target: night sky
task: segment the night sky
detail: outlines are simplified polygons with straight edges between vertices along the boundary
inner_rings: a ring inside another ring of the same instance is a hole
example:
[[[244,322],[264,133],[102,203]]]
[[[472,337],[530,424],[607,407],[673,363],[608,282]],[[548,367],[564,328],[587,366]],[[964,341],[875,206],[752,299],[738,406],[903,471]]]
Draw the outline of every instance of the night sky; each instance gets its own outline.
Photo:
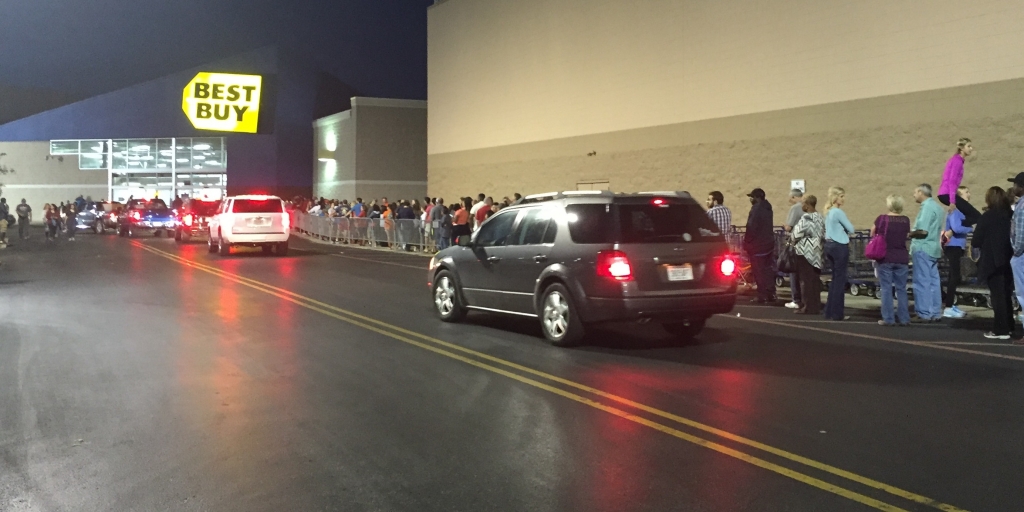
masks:
[[[368,96],[426,99],[426,13],[430,0],[0,0],[0,84],[24,87],[45,87],[84,97],[110,91],[268,45],[276,45],[301,51],[320,67]]]

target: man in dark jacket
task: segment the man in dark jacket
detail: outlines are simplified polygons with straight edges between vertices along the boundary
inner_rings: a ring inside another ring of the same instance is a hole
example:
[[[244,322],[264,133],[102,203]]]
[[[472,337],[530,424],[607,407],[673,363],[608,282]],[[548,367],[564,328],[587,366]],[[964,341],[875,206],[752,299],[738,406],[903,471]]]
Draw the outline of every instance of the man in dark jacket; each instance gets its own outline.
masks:
[[[773,212],[771,204],[766,200],[765,192],[760,188],[756,188],[748,195],[752,205],[748,218],[743,243],[744,248],[750,259],[757,288],[757,297],[755,301],[759,303],[774,303],[776,299],[774,260],[775,239],[773,229]]]

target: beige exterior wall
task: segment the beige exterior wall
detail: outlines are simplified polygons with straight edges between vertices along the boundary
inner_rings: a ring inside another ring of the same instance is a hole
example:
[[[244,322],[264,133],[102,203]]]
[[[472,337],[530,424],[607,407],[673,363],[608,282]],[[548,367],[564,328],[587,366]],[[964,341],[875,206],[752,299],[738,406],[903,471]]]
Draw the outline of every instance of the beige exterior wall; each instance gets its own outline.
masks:
[[[420,199],[426,194],[427,182],[426,127],[426,102],[357,97],[352,99],[353,109],[314,122],[315,145],[318,167],[314,177],[314,195],[328,198],[353,200],[359,196],[368,201],[372,198],[407,199]]]
[[[15,171],[0,176],[0,196],[7,198],[12,210],[24,197],[33,210],[33,221],[40,221],[44,204],[65,202],[75,199],[78,195],[90,196],[95,200],[105,199],[108,191],[108,174],[106,170],[78,170],[78,156],[49,156],[50,141],[33,141],[31,142],[0,142],[0,167]]]
[[[429,194],[456,197],[483,191],[495,196],[577,188],[580,182],[606,181],[616,191],[686,189],[701,197],[710,190],[723,190],[740,224],[749,207],[743,195],[756,185],[765,188],[781,222],[790,179],[806,179],[810,193],[823,196],[828,186],[843,185],[848,191],[847,209],[855,223],[865,227],[884,206],[885,194],[909,194],[915,184],[926,181],[936,186],[958,137],[972,137],[979,152],[967,166],[965,184],[977,189],[1006,182],[1005,177],[1024,168],[1024,55],[1014,49],[1024,46],[1024,2],[989,0],[970,5],[944,0],[925,2],[871,0],[824,4],[807,0],[776,1],[756,5],[738,1],[652,0],[647,2],[536,0],[505,4],[478,0],[449,0],[432,8],[429,15]]]

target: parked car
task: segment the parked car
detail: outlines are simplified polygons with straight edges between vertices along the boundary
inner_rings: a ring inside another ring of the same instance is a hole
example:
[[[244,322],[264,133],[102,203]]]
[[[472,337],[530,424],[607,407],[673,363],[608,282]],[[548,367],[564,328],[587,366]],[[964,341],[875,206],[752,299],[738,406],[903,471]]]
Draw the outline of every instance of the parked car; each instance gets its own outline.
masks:
[[[261,247],[265,254],[276,253],[279,257],[287,254],[290,227],[291,223],[283,201],[279,197],[260,195],[244,195],[225,198],[209,223],[208,249],[210,253],[217,252],[224,256],[230,255],[231,246],[242,246]]]
[[[122,204],[118,202],[93,202],[89,203],[83,211],[77,213],[76,217],[77,229],[82,230],[91,230],[98,234],[103,234],[107,231],[116,229],[118,217],[123,208]]]
[[[158,237],[162,234],[169,236],[176,226],[177,222],[175,214],[162,199],[144,200],[135,199],[129,202],[125,211],[118,218],[118,232],[119,236],[132,238],[143,234],[150,233]]]
[[[188,243],[197,238],[207,239],[209,234],[209,222],[220,206],[221,200],[211,201],[192,200],[184,205],[182,209],[178,214],[178,223],[175,229],[175,241],[182,243]]]
[[[665,192],[618,195],[602,191],[575,191],[529,196],[523,204],[503,209],[488,219],[474,235],[458,237],[457,245],[439,252],[429,263],[428,280],[436,313],[443,322],[459,322],[470,309],[538,320],[546,338],[558,346],[578,344],[589,325],[613,322],[659,322],[670,334],[687,339],[699,334],[710,316],[731,311],[736,303],[736,265],[724,236],[699,204],[685,192]]]

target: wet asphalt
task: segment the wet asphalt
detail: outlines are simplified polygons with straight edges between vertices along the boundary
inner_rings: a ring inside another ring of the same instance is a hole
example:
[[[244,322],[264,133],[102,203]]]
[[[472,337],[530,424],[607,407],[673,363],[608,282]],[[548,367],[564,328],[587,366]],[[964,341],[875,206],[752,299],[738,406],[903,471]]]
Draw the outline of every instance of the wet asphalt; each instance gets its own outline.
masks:
[[[131,240],[82,233],[75,242],[44,243],[41,232],[0,252],[0,511],[194,511],[505,511],[687,511],[1024,510],[1024,348],[981,339],[979,321],[895,329],[876,326],[871,311],[854,311],[851,323],[796,319],[787,310],[740,303],[733,314],[716,317],[693,344],[678,344],[653,325],[610,326],[592,330],[584,347],[562,350],[544,343],[535,320],[473,314],[461,325],[436,321],[426,284],[425,258],[293,239],[291,255],[282,258],[241,251],[227,258],[207,253],[205,245],[180,246],[165,238]]]

